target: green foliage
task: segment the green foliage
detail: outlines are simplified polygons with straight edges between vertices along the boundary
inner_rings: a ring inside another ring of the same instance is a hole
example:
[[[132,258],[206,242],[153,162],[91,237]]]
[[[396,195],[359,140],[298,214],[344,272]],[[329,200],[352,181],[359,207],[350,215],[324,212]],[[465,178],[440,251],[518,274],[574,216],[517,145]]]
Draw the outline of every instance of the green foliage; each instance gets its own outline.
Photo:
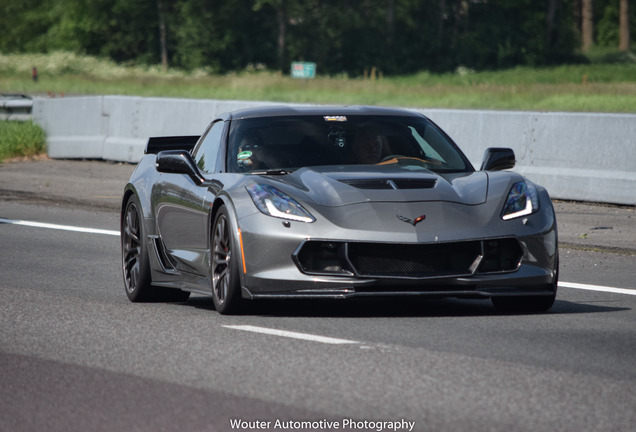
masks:
[[[161,61],[162,45],[160,28],[165,28],[165,46],[170,66],[190,70],[202,68],[220,73],[241,70],[251,65],[286,72],[292,59],[317,62],[319,74],[361,76],[372,71],[386,75],[400,75],[425,70],[437,72],[454,71],[459,65],[480,70],[512,67],[519,65],[542,65],[572,62],[578,45],[574,10],[580,3],[572,0],[560,0],[555,3],[524,0],[463,1],[459,0],[227,0],[223,2],[208,0],[1,0],[0,16],[12,18],[0,20],[0,51],[7,53],[68,51],[111,59],[125,64],[156,64]],[[605,12],[596,15],[603,44],[614,40],[613,14],[618,0],[610,0]],[[549,4],[558,5],[548,19]]]
[[[602,16],[597,25],[597,35],[596,40],[599,46],[604,47],[614,47],[618,46],[619,40],[619,28],[617,24],[619,21],[619,4],[618,0],[612,0],[607,3],[602,11]]]
[[[576,39],[573,32],[572,11],[570,7],[566,7],[567,3],[561,3],[561,7],[555,10],[552,26],[548,26],[546,2],[538,2],[530,0],[492,0],[473,5],[470,10],[471,15],[465,32],[461,35],[459,53],[459,59],[461,63],[476,69],[510,68],[517,65],[538,66],[575,61]]]
[[[0,121],[0,163],[6,158],[24,156],[33,156],[42,153],[45,147],[45,135],[43,130],[37,125],[31,122]]]
[[[55,21],[55,17],[45,11],[50,9],[52,2],[44,0],[4,0],[0,2],[0,29],[0,51],[6,52],[35,51],[41,51],[46,49],[48,43],[47,34],[49,29]]]

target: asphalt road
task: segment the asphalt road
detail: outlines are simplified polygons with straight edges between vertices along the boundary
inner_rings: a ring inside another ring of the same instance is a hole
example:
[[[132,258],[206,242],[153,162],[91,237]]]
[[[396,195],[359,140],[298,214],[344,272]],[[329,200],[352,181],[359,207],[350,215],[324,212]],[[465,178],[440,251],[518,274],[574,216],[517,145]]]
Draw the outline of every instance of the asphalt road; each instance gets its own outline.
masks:
[[[117,183],[133,169],[129,166],[89,162],[46,162],[0,165],[0,218],[99,229],[95,232],[67,231],[58,227],[0,223],[0,431],[94,431],[365,430],[467,431],[631,431],[636,423],[636,254],[633,236],[632,209],[557,202],[561,241],[561,285],[555,306],[546,315],[497,315],[489,302],[460,300],[257,303],[246,315],[224,317],[216,313],[210,298],[195,295],[186,303],[131,304],[126,298],[120,272]],[[45,167],[63,166],[65,174],[44,176]]]

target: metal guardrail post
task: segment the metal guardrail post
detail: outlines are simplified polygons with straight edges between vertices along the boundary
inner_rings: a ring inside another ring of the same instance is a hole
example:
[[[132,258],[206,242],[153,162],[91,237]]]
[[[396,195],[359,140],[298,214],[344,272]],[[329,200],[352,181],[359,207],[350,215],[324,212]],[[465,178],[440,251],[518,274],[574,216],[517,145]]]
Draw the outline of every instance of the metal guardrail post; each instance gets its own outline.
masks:
[[[0,94],[0,120],[21,121],[28,121],[32,119],[32,113],[33,101],[31,97],[20,94]]]

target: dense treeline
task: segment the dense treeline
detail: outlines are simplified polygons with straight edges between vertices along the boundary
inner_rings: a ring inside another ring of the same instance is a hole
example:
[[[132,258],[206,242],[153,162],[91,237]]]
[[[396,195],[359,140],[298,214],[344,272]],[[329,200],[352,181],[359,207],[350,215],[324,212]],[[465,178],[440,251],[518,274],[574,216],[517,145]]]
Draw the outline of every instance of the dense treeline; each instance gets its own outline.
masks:
[[[618,48],[624,23],[620,15],[628,16],[627,26],[634,20],[635,0],[373,0],[1,0],[0,6],[0,52],[44,52],[60,50],[111,58],[119,62],[154,64],[187,69],[206,68],[213,72],[224,72],[251,67],[288,70],[290,60],[316,61],[320,73],[359,75],[367,73],[402,74],[421,70],[446,71],[462,66],[481,70],[523,65],[533,66],[564,63],[575,60],[585,42]]]

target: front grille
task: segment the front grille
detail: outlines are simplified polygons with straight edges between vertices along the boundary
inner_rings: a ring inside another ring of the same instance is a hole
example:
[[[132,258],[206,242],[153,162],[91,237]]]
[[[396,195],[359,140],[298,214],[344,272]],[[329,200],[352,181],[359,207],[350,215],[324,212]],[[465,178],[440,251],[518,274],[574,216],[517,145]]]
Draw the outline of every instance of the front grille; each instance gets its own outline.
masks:
[[[295,255],[296,262],[303,273],[326,275],[356,275],[361,277],[384,278],[424,278],[469,276],[475,274],[481,274],[513,271],[518,268],[523,252],[517,240],[512,238],[426,244],[367,243],[363,242],[335,242],[314,240],[305,242]]]
[[[354,243],[349,245],[349,257],[358,274],[362,276],[389,277],[435,277],[469,275],[473,273],[479,262],[481,254],[481,247],[479,242],[462,242],[457,243],[415,245],[393,244],[374,244]]]

